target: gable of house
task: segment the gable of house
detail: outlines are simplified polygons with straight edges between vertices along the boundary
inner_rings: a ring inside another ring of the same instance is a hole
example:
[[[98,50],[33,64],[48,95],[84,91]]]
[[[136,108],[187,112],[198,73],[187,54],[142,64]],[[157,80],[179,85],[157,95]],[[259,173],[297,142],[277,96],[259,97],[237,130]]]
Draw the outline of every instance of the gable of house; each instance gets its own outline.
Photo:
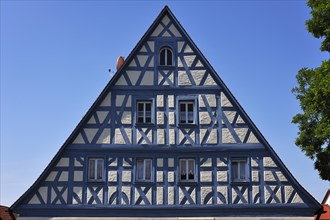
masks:
[[[177,20],[167,6],[166,6],[130,54],[54,158],[31,188],[11,207],[22,216],[193,216],[271,216],[275,215],[290,216],[311,216],[320,206],[311,195],[302,188],[287,169],[271,147]]]

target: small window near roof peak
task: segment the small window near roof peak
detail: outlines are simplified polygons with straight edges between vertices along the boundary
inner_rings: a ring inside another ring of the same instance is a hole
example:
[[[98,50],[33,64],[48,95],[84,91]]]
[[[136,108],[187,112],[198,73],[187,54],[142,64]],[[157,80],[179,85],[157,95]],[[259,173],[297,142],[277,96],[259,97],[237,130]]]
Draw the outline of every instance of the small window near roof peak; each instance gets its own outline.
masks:
[[[171,49],[172,48],[167,47],[163,47],[160,51],[159,57],[160,65],[163,66],[172,66],[173,64],[173,53]]]

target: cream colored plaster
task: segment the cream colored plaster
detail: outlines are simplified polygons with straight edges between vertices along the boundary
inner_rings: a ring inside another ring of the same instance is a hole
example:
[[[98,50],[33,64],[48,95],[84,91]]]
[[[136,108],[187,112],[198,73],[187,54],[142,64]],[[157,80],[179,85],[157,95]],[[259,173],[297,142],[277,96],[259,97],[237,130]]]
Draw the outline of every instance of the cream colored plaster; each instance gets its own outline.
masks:
[[[243,142],[248,130],[248,128],[234,128],[234,130],[239,138],[240,138],[241,142]]]
[[[132,165],[128,161],[132,161],[132,158],[126,158],[126,159],[123,159],[123,167],[132,167]],[[126,159],[128,159],[126,160]],[[127,161],[127,160],[129,160]]]
[[[174,182],[174,172],[172,171],[168,171],[168,182]]]
[[[208,158],[204,163],[199,166],[203,167],[211,167],[212,165],[212,158]],[[204,158],[201,158],[200,161],[201,163]]]
[[[185,42],[183,41],[178,41],[177,44],[178,53],[181,53],[183,46]]]
[[[154,41],[148,41],[147,43],[152,53],[153,51],[154,53]]]
[[[223,92],[221,92],[221,106],[224,107],[233,107],[231,103]]]
[[[85,142],[80,132],[73,142],[73,144],[85,144]]]
[[[278,177],[280,181],[287,181],[286,177],[285,177],[281,171],[277,171],[275,172]]]
[[[228,178],[227,171],[217,171],[217,181],[220,182],[227,182],[228,180]]]
[[[168,106],[171,108],[175,107],[174,106],[174,95],[168,95]]]
[[[209,74],[204,83],[204,85],[209,85],[210,86],[217,85],[217,84],[214,80],[212,76]]]
[[[131,182],[131,171],[123,170],[122,173],[122,181],[125,182]]]
[[[168,203],[169,205],[173,205],[174,203],[174,187],[168,187]]]
[[[137,65],[134,59],[133,58],[129,65],[129,67],[137,67]]]
[[[178,57],[178,67],[183,67],[182,59],[184,58]]]
[[[82,191],[82,187],[73,187],[73,193],[77,195],[76,196],[80,199],[81,202],[82,200],[83,193]],[[75,205],[80,203],[79,201],[74,198],[76,197],[72,197],[72,204],[73,204]]]
[[[184,56],[184,59],[188,67],[191,67],[193,62],[196,57],[196,55],[188,55]]]
[[[157,205],[162,205],[163,203],[163,187],[157,187],[157,198],[156,202],[157,200]]]
[[[227,167],[227,164],[219,158],[217,158],[217,167]],[[226,159],[225,157],[224,159]]]
[[[163,129],[157,129],[157,144],[165,144],[165,130]]]
[[[206,143],[209,144],[217,144],[218,135],[217,133],[217,129],[212,129],[210,134]]]
[[[160,111],[158,111],[157,114],[157,124],[159,125],[163,125],[164,123],[164,112]]]
[[[147,52],[147,50],[145,46],[142,46],[141,50],[140,48],[140,52]]]
[[[157,107],[164,107],[164,95],[157,95]]]
[[[181,35],[174,25],[172,24],[169,28],[169,29],[173,34],[175,37],[181,37]]]
[[[91,116],[91,117],[87,123],[88,124],[96,124],[96,121],[94,116]]]
[[[161,24],[159,24],[156,28],[151,35],[151,36],[156,37],[162,32],[163,28]]]
[[[99,129],[93,128],[84,128],[84,131],[87,137],[89,143],[92,143],[94,137],[98,130]]]
[[[257,171],[252,171],[252,181],[255,182],[259,182],[259,172]]]
[[[110,107],[111,105],[111,93],[110,91],[100,105],[102,107]]]
[[[205,204],[205,200],[207,195],[210,193],[212,193],[212,187],[201,187],[201,198],[202,204]],[[214,196],[212,196],[206,204],[212,204],[212,197]]]
[[[102,124],[107,116],[109,112],[107,111],[96,111],[96,113],[98,117],[100,124]]]
[[[121,122],[123,124],[131,124],[132,122],[131,112],[128,111],[124,111],[122,115]]]
[[[184,53],[193,53],[193,51],[187,43],[184,51]]]
[[[157,182],[163,182],[163,171],[157,171]]]
[[[74,180],[75,182],[82,181],[83,181],[83,171],[74,171]]]
[[[252,186],[252,201],[254,201],[256,197],[260,192],[259,186]],[[261,198],[259,198],[256,203],[260,203],[261,202],[260,199]]]
[[[275,163],[272,159],[271,157],[263,157],[263,163],[264,167],[277,167]]]
[[[222,142],[224,143],[228,143],[233,144],[231,143],[236,143],[235,139],[233,137],[228,128],[222,128]]]
[[[130,204],[131,192],[131,187],[129,186],[122,186],[122,192],[125,193],[128,199],[128,204]],[[122,199],[121,204],[126,204]]]
[[[200,85],[201,81],[203,78],[205,74],[206,70],[190,70],[192,76],[197,86]]]
[[[40,187],[38,190],[39,193],[42,199],[45,203],[47,203],[48,193],[48,187]]]
[[[124,86],[128,85],[126,80],[124,76],[121,76],[117,81],[115,85],[120,86]]]
[[[54,181],[57,174],[57,171],[52,171],[48,176],[46,179],[46,181]]]
[[[169,141],[171,145],[175,144],[175,130],[173,129],[169,129]]]
[[[117,166],[117,158],[110,164],[108,165],[110,166]],[[113,158],[109,158],[108,162],[109,161],[110,162]]]
[[[163,167],[163,158],[158,158],[157,161],[157,167]]]
[[[141,82],[141,86],[149,86],[154,85],[154,72],[152,71],[146,71],[143,78]]]
[[[163,37],[171,37],[171,34],[167,31],[165,31],[162,36]]]
[[[196,62],[196,67],[204,67],[200,60],[198,60],[197,64]]]
[[[212,171],[200,171],[200,178],[201,182],[212,182]]]
[[[252,158],[251,161],[251,167],[259,167],[258,162],[256,158]]]
[[[264,171],[264,180],[267,181],[276,181],[276,180],[271,171]]]
[[[115,144],[128,144],[130,143],[126,143],[124,138],[123,137],[123,136],[119,128],[116,128],[115,131]],[[131,130],[130,128],[126,128],[124,129],[127,135],[129,140],[131,141]]]
[[[117,171],[108,171],[108,181],[111,182],[117,182]]]
[[[110,144],[110,128],[105,128],[102,132],[98,140],[97,139],[97,144]]]
[[[146,55],[137,55],[137,58],[139,62],[141,67],[144,67],[148,58],[148,56]]]
[[[149,63],[148,67],[150,68],[154,67],[154,57],[152,56]]]
[[[69,167],[69,158],[67,157],[62,157],[58,163],[57,163],[56,167]]]
[[[200,124],[209,124],[211,123],[211,119],[208,113],[209,112],[199,112],[199,118]]]
[[[224,115],[228,120],[230,124],[232,124],[236,114],[236,111],[223,111]]]
[[[228,198],[227,190],[227,186],[217,186],[217,192],[221,193],[225,198],[226,202],[225,200],[225,203],[224,203],[220,200],[218,196],[217,197],[217,204],[227,204]]]
[[[237,119],[236,124],[245,124],[245,122],[240,115],[239,115]]]
[[[178,71],[178,77],[179,81],[178,84],[181,85],[192,85],[192,84],[186,72],[184,71]]]
[[[168,116],[169,120],[169,124],[171,125],[174,125],[175,123],[175,116],[174,112],[169,112],[169,118]]]
[[[247,143],[260,143],[253,133],[251,132],[249,137],[247,141]]]
[[[168,161],[168,167],[174,167],[174,158],[169,158]]]
[[[135,86],[138,79],[141,73],[141,71],[126,71],[127,75],[131,82],[133,86]]]

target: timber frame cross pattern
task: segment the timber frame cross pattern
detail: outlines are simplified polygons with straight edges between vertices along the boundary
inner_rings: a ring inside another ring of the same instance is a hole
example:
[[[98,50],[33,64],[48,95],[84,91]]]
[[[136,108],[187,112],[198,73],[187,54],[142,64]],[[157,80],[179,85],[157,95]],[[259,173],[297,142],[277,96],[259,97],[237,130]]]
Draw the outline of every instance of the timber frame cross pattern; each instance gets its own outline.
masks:
[[[295,179],[254,124],[167,6],[166,5],[159,15],[106,86],[87,113],[37,180],[11,207],[23,219],[62,217],[63,219],[71,217],[166,217],[209,217],[213,216],[226,218],[244,216],[254,218],[272,216],[297,218],[311,216],[322,207]],[[142,106],[139,110],[138,102]]]

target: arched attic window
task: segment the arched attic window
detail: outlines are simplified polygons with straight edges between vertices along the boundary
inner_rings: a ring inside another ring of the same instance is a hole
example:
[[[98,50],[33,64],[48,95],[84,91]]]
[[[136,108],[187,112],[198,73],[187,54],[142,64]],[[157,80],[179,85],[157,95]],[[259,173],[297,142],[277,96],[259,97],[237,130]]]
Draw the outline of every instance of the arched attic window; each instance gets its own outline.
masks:
[[[173,64],[173,53],[170,47],[164,47],[162,48],[161,49],[159,55],[159,61],[161,62],[159,62],[161,66],[172,66]]]

